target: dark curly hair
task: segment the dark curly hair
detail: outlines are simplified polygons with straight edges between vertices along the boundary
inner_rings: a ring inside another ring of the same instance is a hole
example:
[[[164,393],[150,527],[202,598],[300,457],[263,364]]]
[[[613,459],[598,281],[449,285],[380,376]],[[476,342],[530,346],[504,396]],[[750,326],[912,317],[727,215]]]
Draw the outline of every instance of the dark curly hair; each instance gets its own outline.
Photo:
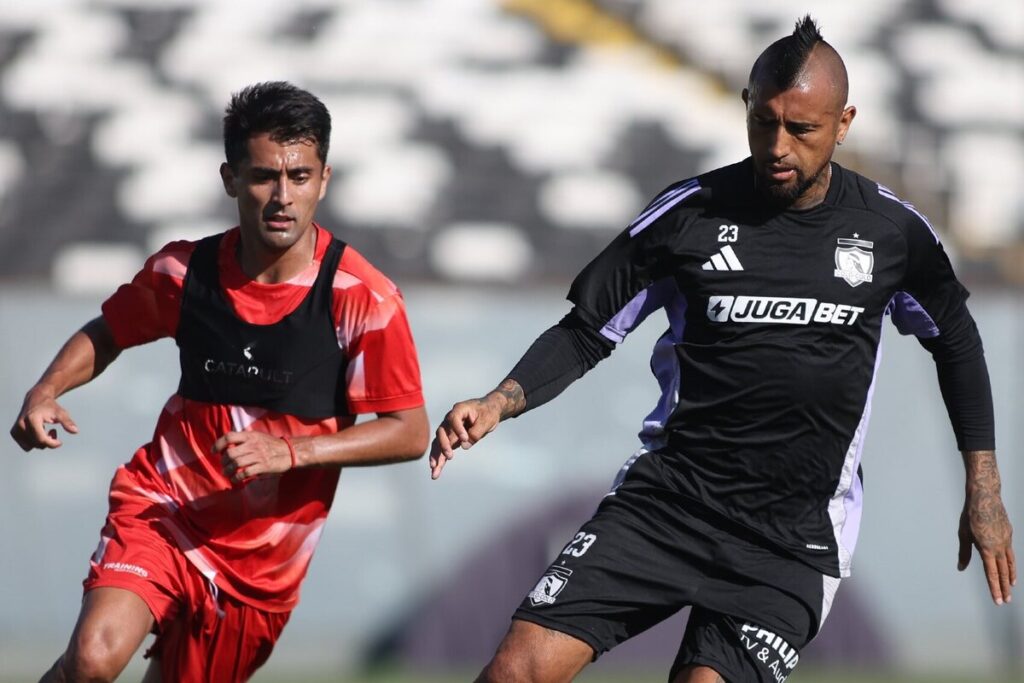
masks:
[[[308,141],[316,144],[319,159],[326,164],[331,130],[331,118],[326,106],[314,95],[289,83],[280,80],[253,84],[232,95],[223,119],[223,133],[226,161],[234,171],[247,156],[247,142],[254,135],[269,133],[274,142],[289,142]]]

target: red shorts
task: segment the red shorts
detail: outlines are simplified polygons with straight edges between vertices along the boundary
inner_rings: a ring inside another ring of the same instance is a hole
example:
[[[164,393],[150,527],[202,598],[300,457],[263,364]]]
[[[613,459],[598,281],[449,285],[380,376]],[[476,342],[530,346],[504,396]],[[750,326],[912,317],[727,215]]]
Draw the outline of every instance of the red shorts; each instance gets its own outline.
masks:
[[[83,583],[85,591],[101,587],[115,587],[131,591],[144,600],[154,617],[157,638],[145,656],[158,658],[164,682],[246,681],[269,657],[276,641],[288,620],[291,612],[268,612],[245,604],[226,594],[217,595],[217,589],[193,566],[161,527],[150,501],[128,500],[112,496],[110,513],[101,534],[100,544],[90,562],[90,573]]]

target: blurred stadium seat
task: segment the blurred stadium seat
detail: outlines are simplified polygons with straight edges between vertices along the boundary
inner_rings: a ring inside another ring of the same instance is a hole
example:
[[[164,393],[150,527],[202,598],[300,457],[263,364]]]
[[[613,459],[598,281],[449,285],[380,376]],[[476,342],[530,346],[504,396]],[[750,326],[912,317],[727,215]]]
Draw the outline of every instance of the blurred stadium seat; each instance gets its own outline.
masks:
[[[0,278],[46,278],[74,287],[75,279],[53,275],[61,249],[99,242],[148,250],[170,237],[190,237],[232,223],[232,206],[223,199],[215,170],[220,161],[219,116],[230,93],[255,80],[290,79],[319,93],[333,111],[335,184],[319,218],[401,280],[561,282],[573,274],[654,193],[675,180],[746,155],[740,93],[753,59],[767,42],[788,32],[796,17],[791,2],[722,0],[699,6],[674,0],[400,0],[248,3],[245,10],[226,0],[56,0],[5,7],[0,27]],[[1024,3],[1014,0],[871,1],[816,3],[813,9],[827,38],[845,55],[851,72],[851,99],[860,113],[839,160],[888,184],[940,224],[968,282],[1024,282],[1024,209],[1017,190],[1024,179]],[[440,253],[456,248],[460,262],[501,263],[509,248],[530,262],[496,269],[457,267]],[[132,274],[107,267],[91,286],[102,288]]]

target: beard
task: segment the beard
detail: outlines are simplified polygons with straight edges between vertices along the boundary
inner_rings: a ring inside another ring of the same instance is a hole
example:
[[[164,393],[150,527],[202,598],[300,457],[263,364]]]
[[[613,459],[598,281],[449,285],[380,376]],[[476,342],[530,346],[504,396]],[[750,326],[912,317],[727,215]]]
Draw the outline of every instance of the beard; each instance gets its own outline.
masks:
[[[831,163],[827,161],[811,175],[806,175],[799,169],[794,169],[796,174],[794,179],[788,183],[771,183],[758,175],[757,188],[760,194],[774,209],[787,209],[801,197],[811,188],[818,183],[823,174]]]

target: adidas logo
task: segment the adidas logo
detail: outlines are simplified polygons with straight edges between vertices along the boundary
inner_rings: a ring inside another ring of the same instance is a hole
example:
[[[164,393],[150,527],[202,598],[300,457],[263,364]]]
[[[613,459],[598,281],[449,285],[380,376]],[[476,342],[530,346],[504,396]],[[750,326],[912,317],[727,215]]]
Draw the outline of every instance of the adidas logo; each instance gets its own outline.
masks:
[[[731,246],[725,245],[719,252],[712,255],[711,258],[702,265],[702,269],[708,271],[740,271],[745,270]]]

